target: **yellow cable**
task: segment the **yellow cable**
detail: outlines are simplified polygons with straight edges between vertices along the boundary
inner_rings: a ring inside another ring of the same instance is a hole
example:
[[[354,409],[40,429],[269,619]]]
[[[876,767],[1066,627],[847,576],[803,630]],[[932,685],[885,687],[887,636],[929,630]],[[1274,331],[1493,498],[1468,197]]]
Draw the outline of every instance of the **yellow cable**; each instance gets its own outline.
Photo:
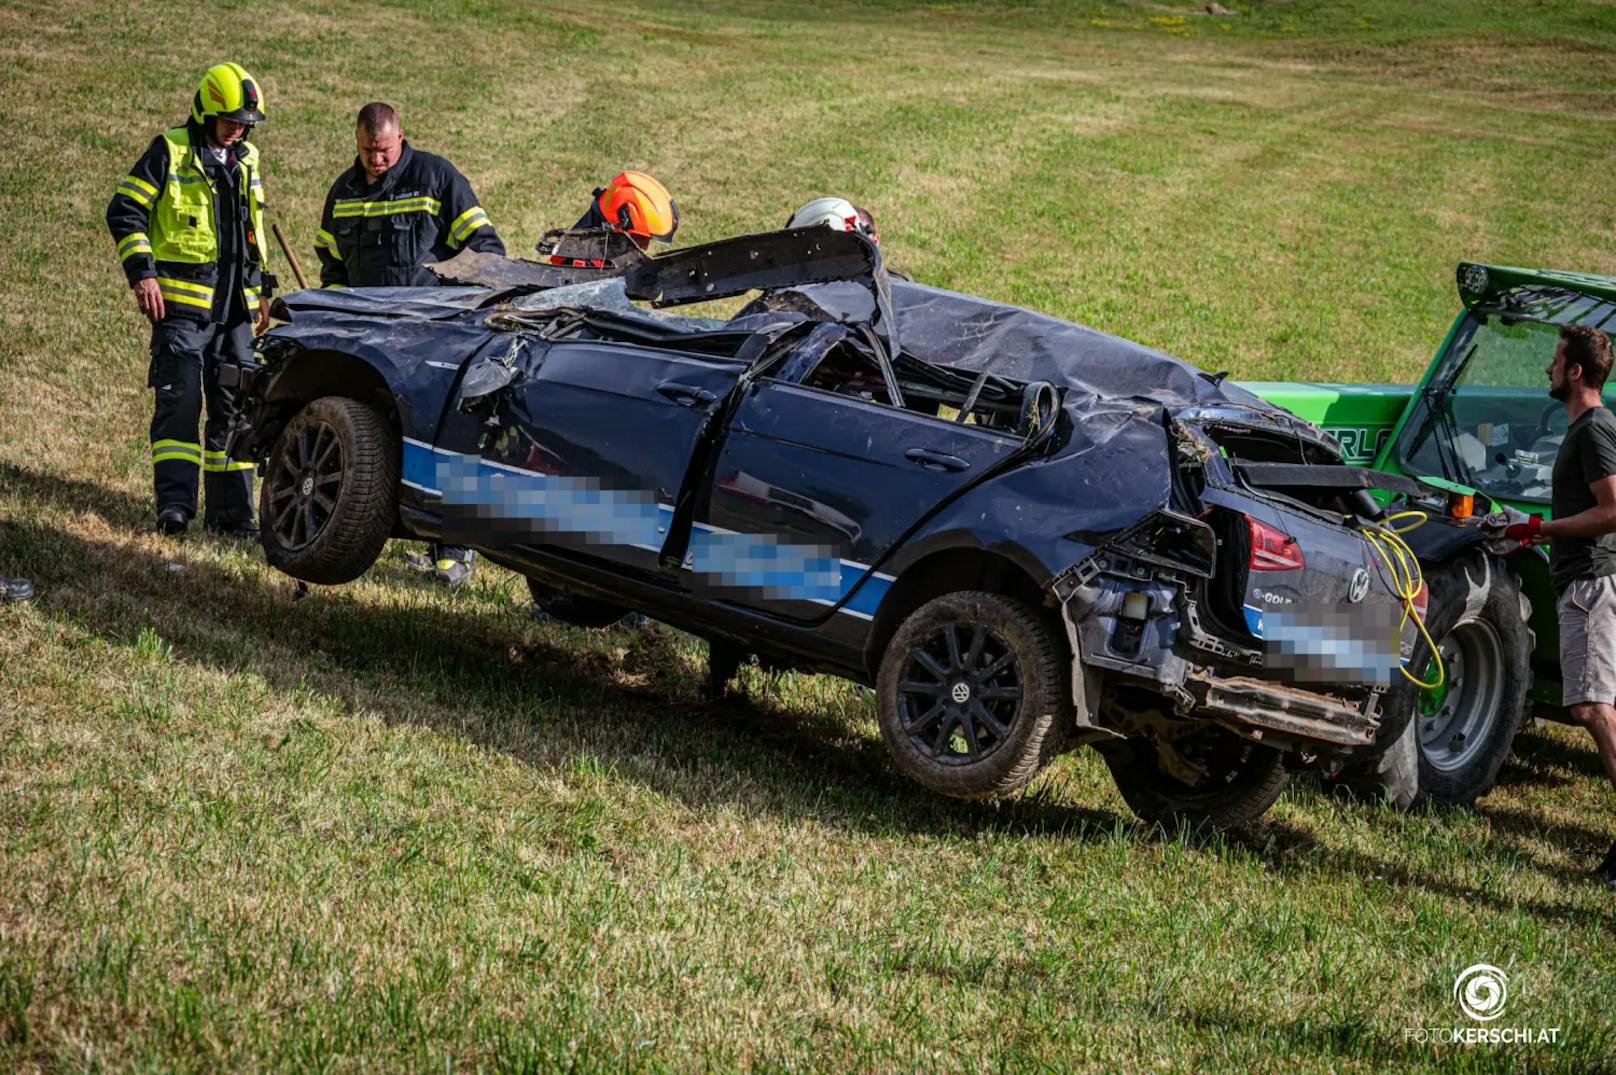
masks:
[[[1447,677],[1437,646],[1413,602],[1425,584],[1417,556],[1400,535],[1411,531],[1424,523],[1428,517],[1424,512],[1410,510],[1386,516],[1383,526],[1365,522],[1360,532],[1386,569],[1394,595],[1399,598],[1403,606],[1403,616],[1396,629],[1396,644],[1400,649],[1401,632],[1411,616],[1430,650],[1436,667],[1435,679],[1429,683],[1419,679],[1400,663],[1400,670],[1407,679],[1422,689],[1435,689],[1441,687]],[[1416,520],[1410,525],[1398,527],[1389,524],[1408,518]]]
[[[1408,533],[1422,525],[1428,520],[1427,512],[1416,510],[1408,510],[1387,515],[1384,522],[1389,524],[1396,520],[1413,517],[1416,521],[1410,525],[1404,527],[1386,526],[1384,528],[1396,534]]]

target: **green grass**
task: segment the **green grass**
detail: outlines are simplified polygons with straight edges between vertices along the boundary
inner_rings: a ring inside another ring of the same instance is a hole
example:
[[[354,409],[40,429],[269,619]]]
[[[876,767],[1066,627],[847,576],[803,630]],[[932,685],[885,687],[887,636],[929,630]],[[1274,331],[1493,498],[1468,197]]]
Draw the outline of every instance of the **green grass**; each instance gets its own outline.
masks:
[[[520,579],[487,566],[455,594],[421,584],[391,550],[362,582],[300,599],[254,552],[199,538],[175,546],[149,533],[144,337],[101,221],[110,190],[153,134],[179,118],[201,69],[228,54],[265,79],[272,121],[260,132],[272,207],[307,265],[325,185],[351,158],[351,114],[373,96],[399,105],[409,137],[466,170],[513,250],[577,216],[589,188],[624,165],[649,169],[675,189],[689,243],[777,225],[808,196],[842,192],[875,210],[888,257],[920,279],[1049,310],[1249,378],[1413,381],[1452,317],[1452,267],[1460,258],[1616,272],[1616,9],[1606,4],[1237,2],[1238,18],[1202,18],[1188,4],[534,5],[492,0],[232,6],[21,2],[0,6],[0,569],[34,576],[42,598],[0,611],[0,1069],[32,1070],[1019,1070],[1166,1071],[1611,1070],[1616,1045],[1612,899],[1577,876],[1616,833],[1611,794],[1585,734],[1553,725],[1526,732],[1499,788],[1473,811],[1400,815],[1296,786],[1252,833],[1208,839],[1154,832],[1132,821],[1094,755],[1065,757],[1021,799],[995,807],[942,801],[903,783],[886,760],[865,693],[833,679],[745,672],[749,702],[715,709],[698,701],[701,643],[663,630],[594,633],[532,623]],[[1510,1025],[1562,1027],[1558,1046],[1438,1046],[1406,1040],[1405,1029],[1462,1023],[1448,992],[1459,969],[1485,959],[1511,973]]]

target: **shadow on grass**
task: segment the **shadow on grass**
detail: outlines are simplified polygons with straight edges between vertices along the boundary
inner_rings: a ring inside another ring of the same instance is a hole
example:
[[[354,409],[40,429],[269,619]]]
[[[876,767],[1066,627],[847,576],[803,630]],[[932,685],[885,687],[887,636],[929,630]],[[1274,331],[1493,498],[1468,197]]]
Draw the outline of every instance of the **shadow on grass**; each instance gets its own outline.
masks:
[[[1056,802],[1035,793],[996,805],[940,799],[914,787],[891,769],[881,743],[814,709],[739,696],[713,706],[700,699],[701,678],[676,653],[670,631],[653,625],[640,632],[583,632],[532,625],[519,612],[494,610],[470,601],[416,608],[379,608],[361,603],[340,588],[316,588],[306,600],[292,601],[293,584],[254,565],[210,562],[144,532],[125,540],[103,540],[25,520],[0,525],[0,547],[27,552],[18,566],[31,572],[41,592],[40,610],[63,609],[83,628],[126,645],[152,625],[180,659],[259,676],[281,691],[308,687],[375,711],[388,722],[420,724],[547,767],[586,756],[688,807],[707,808],[727,795],[738,808],[767,810],[862,829],[933,832],[961,829],[1048,833],[1097,839],[1114,831],[1118,815]],[[138,525],[147,507],[133,495],[0,463],[0,486],[33,502]],[[681,779],[715,763],[733,769],[747,780]],[[371,570],[407,586],[412,574],[384,561]],[[193,536],[195,546],[228,549],[216,539]],[[249,545],[241,553],[261,562],[261,553]],[[512,715],[527,724],[513,735]],[[275,658],[296,649],[296,661]]]
[[[679,657],[665,629],[567,635],[562,641],[514,613],[467,602],[387,609],[364,604],[337,587],[294,603],[290,581],[271,582],[256,565],[174,556],[174,547],[148,534],[123,541],[100,540],[24,520],[0,525],[0,548],[27,551],[22,563],[42,589],[41,609],[59,608],[92,632],[127,645],[145,626],[155,626],[180,659],[256,674],[281,691],[311,689],[378,712],[385,721],[424,726],[547,768],[587,758],[695,810],[717,802],[864,831],[932,834],[963,830],[1052,834],[1093,843],[1109,839],[1129,818],[1056,800],[1043,786],[1004,804],[980,804],[939,798],[915,788],[892,769],[880,742],[813,708],[738,698],[716,706],[699,701],[700,676]],[[1146,840],[1185,842],[1211,854],[1234,847],[1274,873],[1352,877],[1376,874],[1394,886],[1424,889],[1475,905],[1588,923],[1586,907],[1511,898],[1358,853],[1324,847],[1305,829],[1272,819],[1250,832],[1219,835],[1144,829]],[[145,509],[137,497],[0,463],[0,481],[9,491],[66,510],[93,509],[107,519],[140,521]],[[701,773],[714,768],[735,771],[743,782]],[[1592,830],[1552,831],[1586,843]],[[385,563],[374,570],[406,576]]]
[[[1589,777],[1604,783],[1607,778],[1592,739],[1585,730],[1572,725],[1584,741],[1575,745],[1533,729],[1522,730],[1516,737],[1510,757],[1500,774],[1498,782],[1499,786],[1538,785],[1556,787],[1570,784],[1579,777]]]

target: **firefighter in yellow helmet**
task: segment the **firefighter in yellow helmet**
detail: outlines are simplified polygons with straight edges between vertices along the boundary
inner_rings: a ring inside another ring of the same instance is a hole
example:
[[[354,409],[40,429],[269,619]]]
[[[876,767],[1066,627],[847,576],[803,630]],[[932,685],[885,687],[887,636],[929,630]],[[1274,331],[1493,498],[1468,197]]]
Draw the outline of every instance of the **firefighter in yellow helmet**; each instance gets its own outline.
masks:
[[[198,473],[203,474],[207,529],[234,537],[254,537],[251,465],[226,457],[225,438],[238,405],[231,391],[218,383],[219,365],[246,358],[251,352],[254,311],[260,332],[268,323],[268,302],[275,280],[266,271],[265,201],[259,157],[246,135],[267,116],[262,85],[238,64],[226,62],[208,68],[197,88],[187,123],[159,134],[118,185],[105,217],[138,309],[152,324],[148,385],[156,393],[150,435],[158,531],[171,535],[183,534],[197,513]],[[205,398],[207,417],[201,441],[197,431]]]

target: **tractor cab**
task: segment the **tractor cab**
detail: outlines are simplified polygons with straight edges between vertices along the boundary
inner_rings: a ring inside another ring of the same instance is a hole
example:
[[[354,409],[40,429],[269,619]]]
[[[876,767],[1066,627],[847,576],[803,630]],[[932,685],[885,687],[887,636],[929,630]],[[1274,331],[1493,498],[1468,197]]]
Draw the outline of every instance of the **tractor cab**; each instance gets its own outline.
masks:
[[[1553,463],[1568,426],[1563,406],[1548,396],[1548,371],[1562,324],[1583,324],[1616,332],[1616,279],[1570,272],[1538,271],[1464,263],[1458,268],[1459,291],[1465,307],[1386,446],[1384,463],[1402,472],[1441,477],[1526,510],[1541,511],[1549,504]]]

